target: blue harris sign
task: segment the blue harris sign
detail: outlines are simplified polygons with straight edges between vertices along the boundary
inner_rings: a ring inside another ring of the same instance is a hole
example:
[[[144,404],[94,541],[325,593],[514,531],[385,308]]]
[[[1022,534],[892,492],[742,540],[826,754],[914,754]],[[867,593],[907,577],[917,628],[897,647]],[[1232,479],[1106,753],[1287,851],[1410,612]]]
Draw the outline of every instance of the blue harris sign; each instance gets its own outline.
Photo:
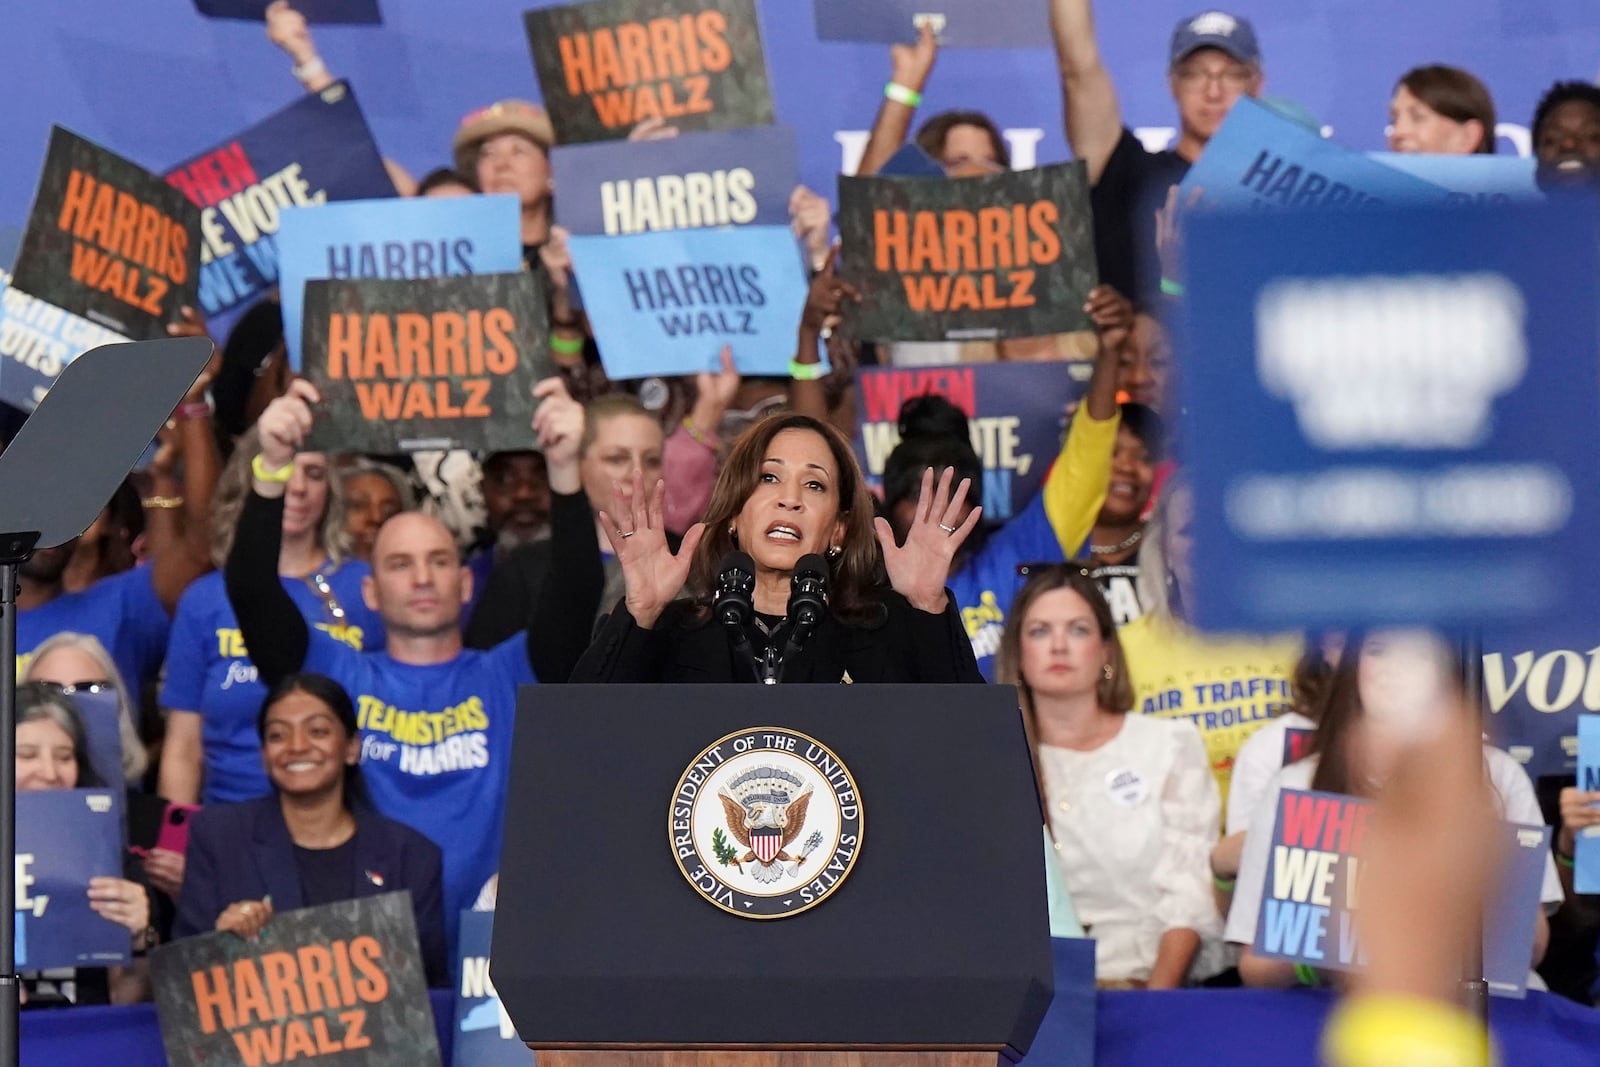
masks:
[[[1181,429],[1196,499],[1193,616],[1205,628],[1259,630],[1357,625],[1522,626],[1562,617],[1581,624],[1600,604],[1600,577],[1582,534],[1600,525],[1600,444],[1590,434],[1562,431],[1600,421],[1600,326],[1593,305],[1600,265],[1594,203],[1567,201],[1478,209],[1412,208],[1403,212],[1200,213],[1188,223],[1188,289],[1180,326],[1184,358],[1208,373],[1182,376],[1187,416]]]
[[[1179,203],[1187,204],[1197,189],[1205,207],[1246,209],[1269,208],[1303,209],[1372,208],[1393,202],[1443,203],[1446,192],[1427,182],[1344,147],[1250,99],[1244,97],[1237,102],[1180,185]]]
[[[18,971],[30,972],[63,967],[107,966],[128,961],[132,939],[128,929],[97,914],[89,907],[88,882],[94,876],[122,877],[123,828],[120,789],[75,789],[18,792],[17,811],[15,926]]]
[[[459,961],[454,973],[459,976],[454,1015],[456,1031],[453,1041],[452,1067],[530,1067],[534,1056],[519,1037],[499,997],[489,972],[494,911],[462,911],[460,915],[458,946]]]
[[[1501,204],[1520,201],[1542,201],[1547,198],[1536,182],[1536,161],[1531,157],[1477,154],[1460,156],[1423,153],[1368,153],[1370,159],[1425,181],[1445,191],[1445,202],[1452,204]]]
[[[280,298],[289,363],[297,372],[300,368],[305,282],[314,279],[349,278],[414,279],[488,273],[511,273],[522,269],[519,204],[513,195],[351,201],[314,207],[289,207],[282,210],[278,238]]]
[[[924,22],[931,26],[943,47],[1037,49],[1050,47],[1051,38],[1046,5],[1030,3],[995,3],[990,0],[815,0],[815,22],[817,38],[822,41],[868,42],[889,44],[913,42]]]
[[[201,209],[200,309],[208,318],[250,300],[278,283],[278,256],[274,238],[283,208],[313,206],[328,202],[393,196],[395,191],[353,91],[340,81],[315,95],[304,95],[288,107],[210,149],[172,168],[165,177]]]
[[[789,224],[788,202],[800,179],[794,132],[786,127],[757,127],[730,131],[686,134],[661,140],[637,142],[605,142],[556,148],[550,156],[554,183],[561,193],[558,203],[558,222],[573,234],[618,236],[670,230],[749,225],[780,226]]]
[[[743,376],[787,376],[808,284],[799,250],[788,226],[749,226],[642,233],[627,237],[573,236],[568,243],[607,376],[615,380],[693,374],[718,368],[722,346],[731,346],[736,365]]]

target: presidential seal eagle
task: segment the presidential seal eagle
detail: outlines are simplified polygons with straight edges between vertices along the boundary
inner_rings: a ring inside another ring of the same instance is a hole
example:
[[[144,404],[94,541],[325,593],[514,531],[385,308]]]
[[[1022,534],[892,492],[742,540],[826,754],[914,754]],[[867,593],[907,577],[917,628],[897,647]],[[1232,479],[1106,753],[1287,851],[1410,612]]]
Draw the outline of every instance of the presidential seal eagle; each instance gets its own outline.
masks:
[[[803,832],[812,791],[800,777],[778,768],[760,767],[739,775],[718,795],[723,805],[728,828],[733,837],[748,850],[734,860],[740,869],[761,883],[774,883],[786,874],[794,874],[810,850],[796,857],[787,851]],[[785,864],[794,865],[786,871]]]

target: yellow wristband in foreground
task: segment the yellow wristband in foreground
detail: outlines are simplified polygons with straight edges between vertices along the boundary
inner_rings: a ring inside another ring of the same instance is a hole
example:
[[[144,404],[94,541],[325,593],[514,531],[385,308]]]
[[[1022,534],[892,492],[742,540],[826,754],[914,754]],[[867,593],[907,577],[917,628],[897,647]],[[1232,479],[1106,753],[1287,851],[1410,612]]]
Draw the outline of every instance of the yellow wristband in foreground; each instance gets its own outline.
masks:
[[[1323,1055],[1330,1067],[1489,1067],[1497,1062],[1483,1025],[1458,1007],[1430,1000],[1400,995],[1356,995],[1345,1000],[1331,1016],[1323,1035]]]
[[[258,453],[251,462],[251,470],[254,477],[258,480],[268,483],[287,483],[292,477],[294,470],[294,464],[292,460],[284,466],[274,471],[270,471],[266,468],[263,455]]]

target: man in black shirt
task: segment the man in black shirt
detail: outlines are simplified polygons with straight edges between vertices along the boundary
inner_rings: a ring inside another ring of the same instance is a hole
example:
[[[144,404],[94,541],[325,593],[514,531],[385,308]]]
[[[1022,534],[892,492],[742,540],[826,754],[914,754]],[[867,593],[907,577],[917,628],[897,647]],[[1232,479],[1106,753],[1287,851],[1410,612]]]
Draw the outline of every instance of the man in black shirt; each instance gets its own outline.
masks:
[[[1095,223],[1095,245],[1101,280],[1143,303],[1159,288],[1160,273],[1155,254],[1155,213],[1162,207],[1170,187],[1181,181],[1240,95],[1258,96],[1263,83],[1259,46],[1249,21],[1211,10],[1178,23],[1170,45],[1169,84],[1179,112],[1179,136],[1173,149],[1149,152],[1125,125],[1112,81],[1100,54],[1094,30],[1090,0],[1051,0],[1051,21],[1062,79],[1066,134],[1074,155],[1087,164]]]

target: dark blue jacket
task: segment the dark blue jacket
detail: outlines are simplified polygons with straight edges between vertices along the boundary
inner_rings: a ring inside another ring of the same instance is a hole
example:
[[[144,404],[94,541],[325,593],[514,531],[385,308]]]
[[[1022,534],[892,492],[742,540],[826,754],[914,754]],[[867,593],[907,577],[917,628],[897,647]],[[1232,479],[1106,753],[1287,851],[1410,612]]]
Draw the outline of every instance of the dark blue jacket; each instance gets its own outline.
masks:
[[[173,934],[179,938],[213,931],[218,916],[232,903],[270,897],[275,913],[305,907],[291,836],[284,821],[277,793],[255,801],[210,806],[193,815],[186,854],[186,867]],[[419,832],[376,813],[368,806],[356,801],[355,864],[359,897],[410,890],[422,956],[430,987],[450,984],[445,944],[440,849]]]

